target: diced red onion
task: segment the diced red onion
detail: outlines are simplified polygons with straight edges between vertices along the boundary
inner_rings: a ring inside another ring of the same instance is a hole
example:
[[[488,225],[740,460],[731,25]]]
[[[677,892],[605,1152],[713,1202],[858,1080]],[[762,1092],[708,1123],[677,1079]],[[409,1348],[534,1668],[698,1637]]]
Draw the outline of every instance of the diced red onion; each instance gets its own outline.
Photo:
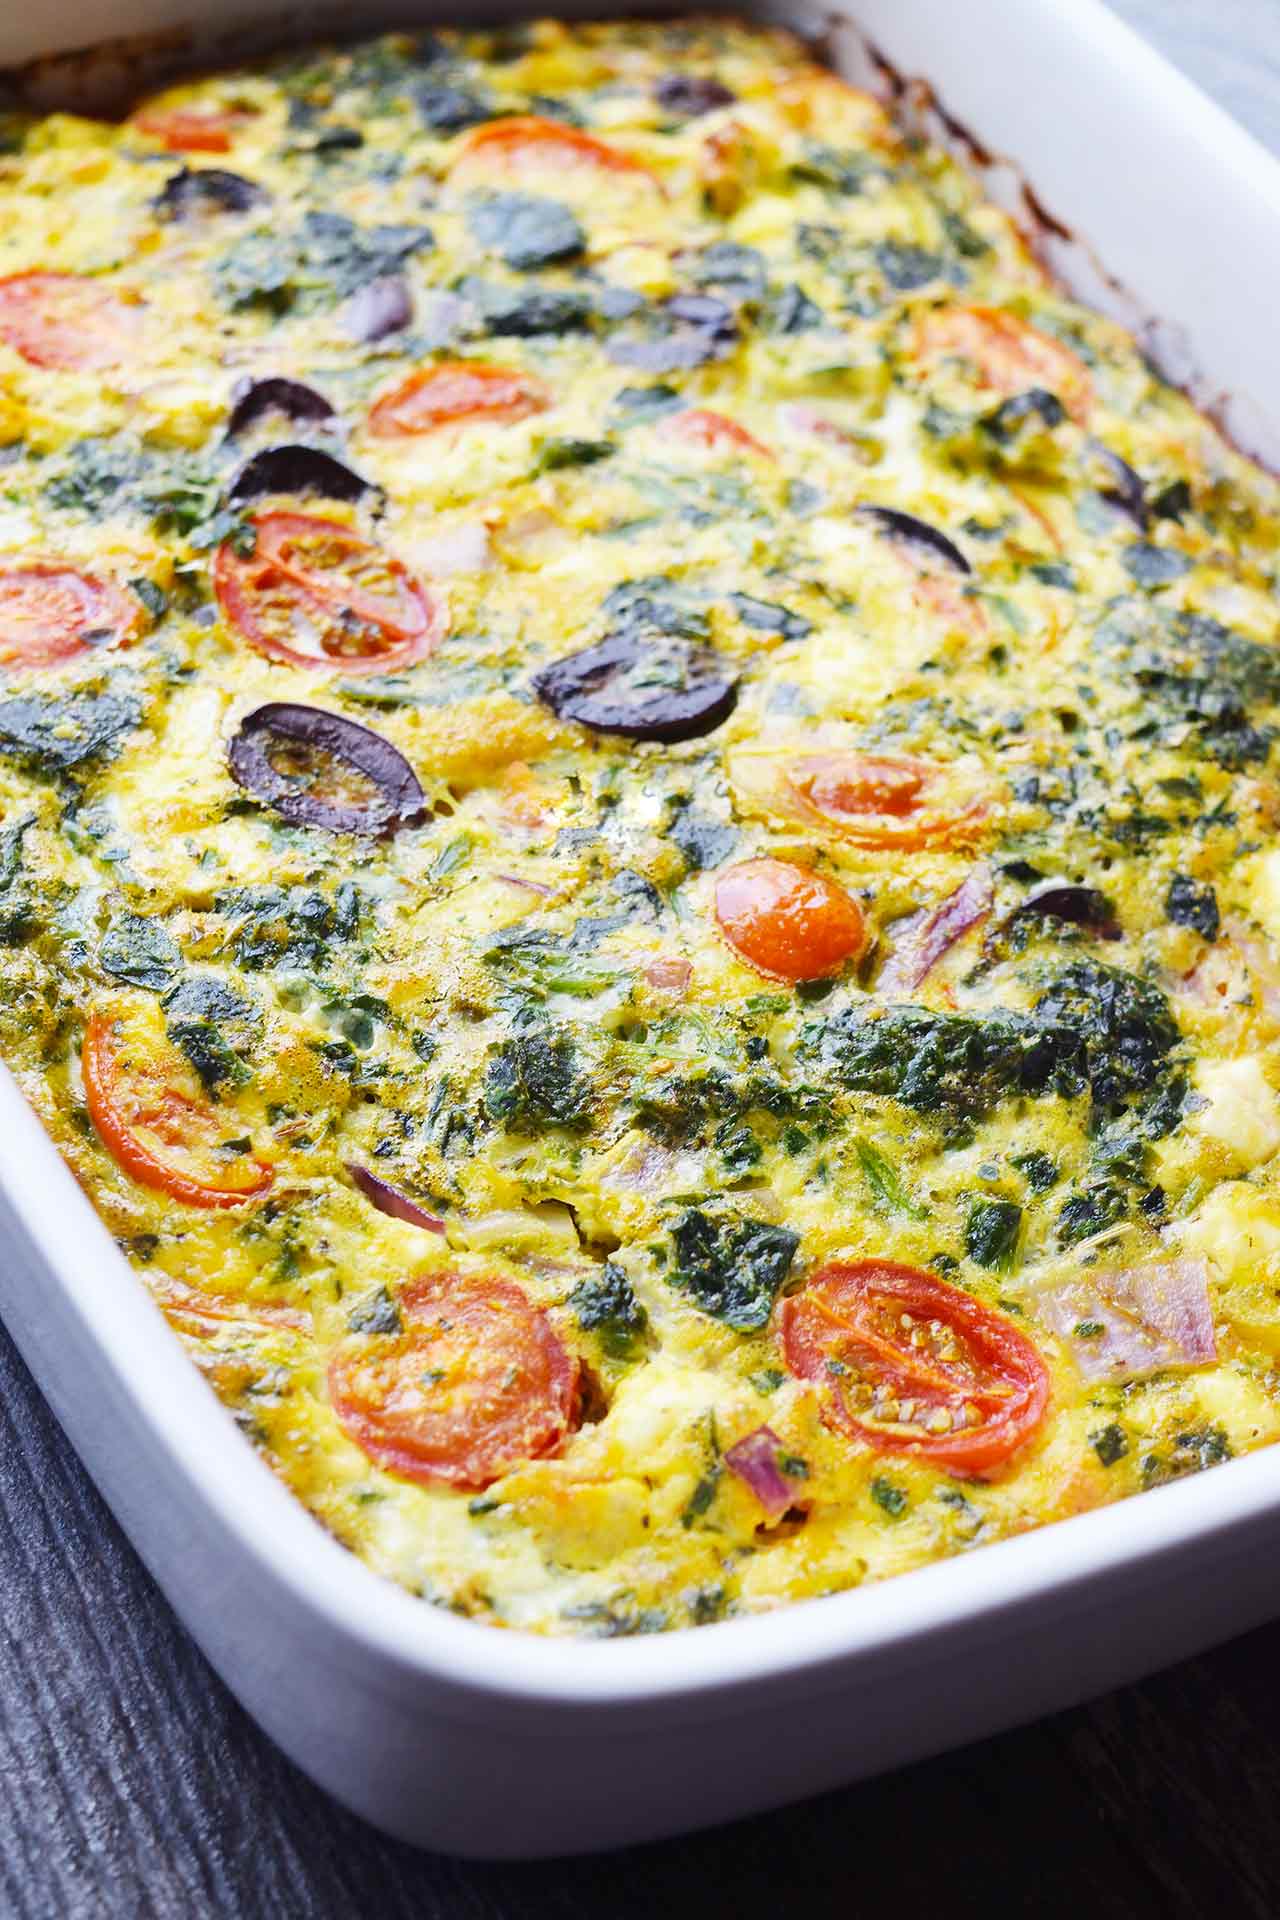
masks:
[[[974,867],[960,887],[934,910],[912,916],[884,966],[878,984],[881,993],[896,994],[912,991],[927,975],[936,963],[961,937],[989,913],[994,895],[990,870],[985,864]]]
[[[783,1444],[770,1427],[764,1425],[748,1434],[724,1452],[724,1465],[747,1485],[771,1519],[777,1519],[790,1508],[799,1505],[794,1482],[783,1473],[779,1464],[779,1454],[785,1451]]]
[[[413,318],[413,300],[407,283],[401,275],[386,275],[367,283],[348,299],[342,310],[342,318],[347,331],[356,339],[372,342],[408,326]]]
[[[1208,1292],[1208,1270],[1203,1260],[1183,1259],[1117,1270],[1084,1272],[1038,1295],[1040,1316],[1063,1338],[1087,1381],[1137,1378],[1169,1367],[1192,1367],[1215,1360],[1217,1351]]]
[[[648,963],[643,970],[644,977],[648,984],[657,991],[682,993],[687,986],[692,975],[692,967],[688,961],[678,956],[664,956]]]
[[[346,1163],[347,1170],[357,1188],[375,1209],[390,1217],[435,1233],[443,1234],[445,1229],[444,1221],[426,1212],[406,1195],[365,1168],[355,1163]]]
[[[549,898],[555,889],[549,885],[533,881],[525,877],[504,872],[494,875],[496,879],[516,889],[541,898]]]

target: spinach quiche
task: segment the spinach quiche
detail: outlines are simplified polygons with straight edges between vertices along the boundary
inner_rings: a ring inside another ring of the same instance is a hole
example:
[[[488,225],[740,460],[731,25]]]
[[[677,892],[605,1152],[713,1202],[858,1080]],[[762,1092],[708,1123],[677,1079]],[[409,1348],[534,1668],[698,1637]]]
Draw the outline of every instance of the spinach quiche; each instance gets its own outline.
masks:
[[[1280,654],[1277,492],[1114,325],[1066,299],[964,170],[779,35],[721,22],[562,26],[391,37],[192,80],[111,121],[11,112],[0,125],[0,1052],[198,1369],[267,1463],[342,1543],[429,1602],[509,1628],[607,1635],[707,1622],[857,1586],[1201,1470],[1280,1436]]]

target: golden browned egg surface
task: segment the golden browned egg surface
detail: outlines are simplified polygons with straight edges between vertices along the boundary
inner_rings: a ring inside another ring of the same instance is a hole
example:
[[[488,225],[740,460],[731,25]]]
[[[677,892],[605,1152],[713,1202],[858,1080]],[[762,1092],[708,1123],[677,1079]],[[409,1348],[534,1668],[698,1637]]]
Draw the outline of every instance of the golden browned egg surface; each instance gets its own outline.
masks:
[[[155,1300],[247,1437],[317,1518],[370,1565],[433,1602],[502,1626],[616,1634],[706,1622],[856,1586],[1206,1468],[1280,1436],[1280,819],[1277,493],[1114,326],[1059,294],[969,175],[779,36],[724,24],[540,25],[499,32],[388,38],[185,83],[116,122],[10,116],[0,130],[0,1050]]]

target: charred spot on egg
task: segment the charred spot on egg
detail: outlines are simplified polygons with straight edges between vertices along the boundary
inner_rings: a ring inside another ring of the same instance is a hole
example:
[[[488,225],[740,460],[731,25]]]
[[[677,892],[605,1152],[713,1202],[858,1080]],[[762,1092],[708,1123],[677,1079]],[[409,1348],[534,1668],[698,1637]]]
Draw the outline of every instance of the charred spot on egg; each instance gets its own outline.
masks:
[[[0,1051],[175,1330],[250,1440],[327,1529],[383,1574],[463,1614],[538,1633],[624,1632],[752,1613],[903,1570],[1153,1486],[1280,1437],[1280,860],[1278,492],[1149,370],[1135,342],[1052,287],[972,179],[781,35],[730,23],[535,24],[521,35],[394,36],[192,81],[120,123],[15,124],[0,332],[6,509],[0,540]]]

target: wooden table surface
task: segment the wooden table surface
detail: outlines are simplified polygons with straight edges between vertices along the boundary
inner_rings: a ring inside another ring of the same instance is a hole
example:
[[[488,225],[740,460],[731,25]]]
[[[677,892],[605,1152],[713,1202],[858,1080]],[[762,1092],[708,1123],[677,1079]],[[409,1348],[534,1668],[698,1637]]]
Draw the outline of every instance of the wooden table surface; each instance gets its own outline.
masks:
[[[971,1920],[1008,1915],[1274,1920],[1280,1906],[1280,1623],[1086,1707],[881,1780],[701,1836],[577,1862],[493,1867],[457,1863],[385,1841],[305,1781],[249,1722],[191,1644],[112,1521],[0,1330],[0,1913],[8,1920],[206,1920],[562,1920],[625,1920],[658,1914],[742,1917],[800,1910],[813,1917]],[[1119,0],[1119,10],[1280,152],[1280,0]]]

